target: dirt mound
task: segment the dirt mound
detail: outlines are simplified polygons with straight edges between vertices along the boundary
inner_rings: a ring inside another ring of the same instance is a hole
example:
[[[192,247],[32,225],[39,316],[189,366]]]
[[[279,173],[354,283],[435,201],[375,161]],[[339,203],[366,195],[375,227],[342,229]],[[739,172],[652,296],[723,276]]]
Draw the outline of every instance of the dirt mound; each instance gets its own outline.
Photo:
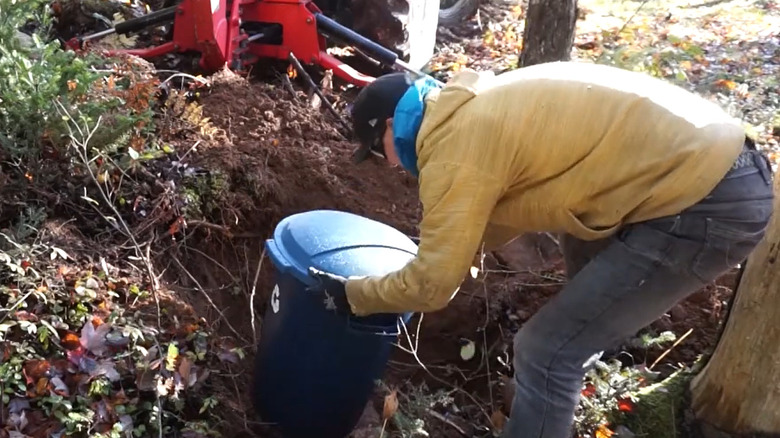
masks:
[[[356,144],[346,138],[336,129],[337,121],[306,105],[301,92],[294,101],[284,88],[265,83],[251,83],[226,71],[215,76],[211,92],[202,99],[203,113],[218,132],[212,141],[202,147],[193,164],[198,167],[225,172],[228,177],[232,195],[236,195],[237,209],[244,213],[251,212],[257,216],[244,218],[246,222],[236,227],[267,234],[281,217],[300,211],[323,208],[346,210],[388,223],[409,234],[414,234],[419,210],[415,181],[398,169],[393,169],[383,163],[369,161],[356,166],[350,160]]]

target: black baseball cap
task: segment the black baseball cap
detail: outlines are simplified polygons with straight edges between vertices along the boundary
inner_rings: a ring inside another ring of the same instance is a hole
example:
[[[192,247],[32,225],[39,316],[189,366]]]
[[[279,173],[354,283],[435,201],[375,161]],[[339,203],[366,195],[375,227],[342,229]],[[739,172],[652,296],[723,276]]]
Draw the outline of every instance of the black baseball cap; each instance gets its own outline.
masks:
[[[413,80],[408,73],[391,73],[379,77],[361,90],[350,109],[354,132],[360,142],[360,146],[353,156],[354,162],[359,163],[365,160],[372,154],[377,154],[385,157],[382,138],[386,128],[385,120],[393,117],[397,104],[412,84]]]

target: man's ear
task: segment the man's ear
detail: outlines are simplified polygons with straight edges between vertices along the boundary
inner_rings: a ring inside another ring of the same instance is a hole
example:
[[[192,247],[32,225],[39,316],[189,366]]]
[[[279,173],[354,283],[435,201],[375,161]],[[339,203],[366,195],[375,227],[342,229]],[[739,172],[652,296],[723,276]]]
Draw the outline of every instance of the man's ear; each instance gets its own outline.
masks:
[[[393,118],[391,117],[386,119],[386,125],[388,129],[392,129],[393,127]]]

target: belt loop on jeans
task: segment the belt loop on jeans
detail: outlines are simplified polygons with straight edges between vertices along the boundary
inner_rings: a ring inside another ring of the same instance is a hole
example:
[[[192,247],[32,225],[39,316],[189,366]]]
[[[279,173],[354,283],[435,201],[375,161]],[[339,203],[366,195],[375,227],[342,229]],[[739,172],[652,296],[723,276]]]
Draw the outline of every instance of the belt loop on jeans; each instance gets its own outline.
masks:
[[[773,177],[772,165],[767,155],[759,151],[753,152],[753,157],[755,164],[762,176],[767,185],[772,185]]]
[[[743,148],[748,150],[744,151],[736,161],[734,167],[741,167],[748,163],[745,163],[740,166],[741,157],[746,154],[751,156],[753,164],[759,171],[762,177],[767,185],[772,185],[773,176],[772,165],[767,155],[762,151],[758,150],[754,140],[746,135]]]

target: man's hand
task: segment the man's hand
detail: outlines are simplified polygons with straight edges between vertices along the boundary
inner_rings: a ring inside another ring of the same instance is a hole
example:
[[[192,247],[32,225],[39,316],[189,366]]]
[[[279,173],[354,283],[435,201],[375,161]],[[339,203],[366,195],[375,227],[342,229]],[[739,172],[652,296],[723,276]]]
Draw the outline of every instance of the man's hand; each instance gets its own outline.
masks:
[[[334,310],[340,312],[351,313],[351,309],[347,299],[345,287],[347,278],[319,270],[309,266],[309,274],[317,281],[317,285],[311,287],[310,290],[322,293],[324,304],[327,310]]]

